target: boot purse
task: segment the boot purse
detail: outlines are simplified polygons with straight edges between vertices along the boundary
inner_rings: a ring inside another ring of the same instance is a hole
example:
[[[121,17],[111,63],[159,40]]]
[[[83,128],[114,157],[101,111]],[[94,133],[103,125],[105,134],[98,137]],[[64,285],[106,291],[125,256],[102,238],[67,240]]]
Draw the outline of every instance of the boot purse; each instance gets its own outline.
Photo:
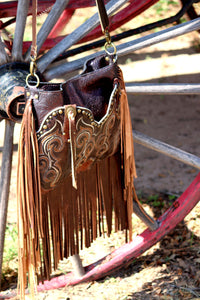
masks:
[[[19,282],[22,296],[26,286],[26,275],[29,274],[29,283],[34,282],[35,273],[40,280],[49,279],[53,269],[57,268],[59,261],[77,253],[84,247],[89,247],[94,240],[105,232],[109,236],[112,230],[125,230],[127,234],[127,239],[131,240],[132,232],[131,215],[132,217],[134,188],[133,181],[136,174],[135,169],[131,120],[122,72],[117,64],[115,51],[115,47],[113,53],[106,51],[105,55],[99,56],[86,62],[83,72],[79,75],[63,83],[58,84],[40,82],[39,78],[35,71],[35,60],[32,56],[31,72],[37,82],[31,82],[28,74],[25,92],[25,100],[26,104],[22,121],[19,146],[18,177],[18,187],[17,191],[18,203],[19,257]],[[100,8],[100,15],[106,35],[107,43],[111,43],[107,29],[108,21],[103,1],[98,0],[97,3]]]

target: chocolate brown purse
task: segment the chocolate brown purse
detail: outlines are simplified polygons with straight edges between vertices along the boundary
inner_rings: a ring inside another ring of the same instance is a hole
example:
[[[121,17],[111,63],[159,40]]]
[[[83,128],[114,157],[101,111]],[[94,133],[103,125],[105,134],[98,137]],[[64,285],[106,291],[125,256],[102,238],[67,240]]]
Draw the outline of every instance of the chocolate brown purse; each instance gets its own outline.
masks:
[[[41,83],[34,72],[37,82],[33,83],[27,80],[28,84],[25,90],[26,105],[22,123],[19,147],[18,180],[18,189],[19,263],[19,271],[21,290],[25,288],[27,271],[29,275],[29,282],[33,281],[33,274],[37,274],[40,279],[49,279],[53,269],[57,268],[59,260],[78,253],[84,247],[89,247],[94,240],[105,232],[110,236],[111,230],[126,230],[131,240],[132,231],[131,218],[133,207],[132,201],[134,192],[133,180],[135,175],[135,169],[131,120],[129,109],[122,73],[117,63],[115,54],[105,53],[105,55],[97,57],[86,62],[83,72],[79,75],[61,84],[53,83]]]

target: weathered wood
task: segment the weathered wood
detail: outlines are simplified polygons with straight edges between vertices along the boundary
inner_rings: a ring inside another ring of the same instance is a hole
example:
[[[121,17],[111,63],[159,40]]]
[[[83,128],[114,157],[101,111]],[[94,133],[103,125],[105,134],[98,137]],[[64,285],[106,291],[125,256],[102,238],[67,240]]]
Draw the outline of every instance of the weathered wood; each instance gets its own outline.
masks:
[[[16,152],[18,151],[18,144],[13,144],[13,151]],[[0,152],[3,152],[4,148],[5,147],[0,147]],[[0,120],[1,122],[1,118]]]
[[[200,84],[190,84],[186,83],[178,84],[159,84],[137,83],[129,83],[127,84],[126,85],[126,90],[128,94],[156,95],[157,94],[162,95],[172,95],[174,94],[183,95],[200,94]]]
[[[150,34],[144,37],[139,38],[129,42],[117,46],[117,56],[120,57],[129,54],[133,52],[158,43],[171,39],[185,34],[200,29],[200,18],[197,19],[183,23],[184,24],[177,25],[170,28],[165,29],[155,33]],[[77,60],[66,63],[61,62],[61,64],[56,67],[50,69],[45,72],[45,77],[48,81],[56,77],[61,77],[69,73],[82,68],[86,60],[90,59],[93,57],[104,53],[104,51],[99,51],[98,53],[87,56]]]
[[[143,37],[136,39],[138,40],[128,42],[122,45],[118,45],[117,52],[119,56],[123,56],[131,53],[134,51],[139,50],[164,41],[189,33],[193,31],[197,31],[200,27],[200,18],[197,18],[197,19],[180,24],[163,30],[159,31],[148,36]]]
[[[44,42],[47,38],[52,29],[58,20],[62,13],[66,7],[69,1],[70,0],[57,0],[53,6],[51,10],[37,35],[37,51],[38,53],[40,49]],[[25,55],[25,60],[29,60],[30,56],[30,47]]]
[[[72,256],[71,255],[70,260],[72,264],[74,273],[76,277],[82,277],[85,273],[84,266],[83,268],[82,262],[79,255],[77,254],[76,254]]]
[[[172,158],[182,162],[195,168],[200,169],[200,158],[192,154],[175,147],[148,136],[139,132],[134,130],[133,133],[133,137],[135,142],[140,144],[148,148],[156,151],[166,155]]]
[[[39,60],[37,64],[38,65],[38,69],[43,73],[47,68],[51,62],[55,60],[60,54],[73,45],[77,42],[93,29],[100,23],[99,18],[97,13],[96,13],[84,23],[70,34],[66,37],[54,47],[50,50],[44,55]],[[127,0],[111,0],[106,6],[107,11],[108,15],[110,15],[120,8],[123,4],[124,4],[129,1]]]
[[[4,244],[5,234],[7,215],[8,202],[9,194],[10,181],[12,165],[13,142],[13,140],[14,123],[6,119],[5,124],[5,129],[4,146],[2,158],[1,170],[0,189],[0,279],[1,277],[2,266],[3,258],[3,254]]]
[[[8,62],[9,60],[9,58],[5,50],[5,45],[2,40],[1,38],[1,34],[0,37],[0,65],[2,65]]]
[[[30,0],[19,0],[18,3],[16,19],[15,33],[14,36],[12,51],[12,60],[15,61],[22,61],[22,57],[23,39],[24,33],[28,11],[29,5]]]

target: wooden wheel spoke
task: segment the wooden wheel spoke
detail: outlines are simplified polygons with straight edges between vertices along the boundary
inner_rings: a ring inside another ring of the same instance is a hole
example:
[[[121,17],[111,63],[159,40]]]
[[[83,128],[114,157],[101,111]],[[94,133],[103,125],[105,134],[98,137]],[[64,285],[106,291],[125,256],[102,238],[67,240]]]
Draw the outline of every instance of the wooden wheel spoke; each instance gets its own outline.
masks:
[[[47,17],[39,32],[38,31],[37,40],[37,51],[38,53],[40,49],[43,44],[47,38],[49,34],[59,18],[62,13],[66,7],[69,1],[70,0],[57,0],[54,5]],[[25,60],[28,60],[30,56],[30,47],[29,49],[25,55]]]
[[[2,161],[1,169],[0,190],[0,277],[1,279],[1,275],[3,256],[4,241],[5,233],[7,215],[7,211],[9,194],[10,181],[12,164],[13,142],[14,123],[12,121],[6,120],[6,124],[4,142],[3,154]]]
[[[81,39],[88,33],[93,29],[100,23],[99,18],[97,13],[96,13],[84,23],[70,34],[45,54],[38,62],[38,69],[43,73],[49,65],[52,62],[63,52],[67,49],[69,48]],[[108,15],[112,14],[128,1],[129,0],[111,0],[106,6],[107,11]]]
[[[194,19],[196,20],[186,22],[182,24],[171,27],[173,28],[168,28],[155,33],[149,34],[148,36],[142,37],[126,43],[124,43],[116,47],[117,49],[117,56],[120,57],[132,53],[137,50],[139,50],[152,45],[177,37],[190,32],[195,31],[200,29],[200,18]],[[91,54],[85,57],[66,63],[61,63],[57,66],[50,69],[46,71],[44,75],[47,80],[50,80],[56,77],[60,77],[68,73],[81,69],[86,61],[96,56],[97,54]],[[101,50],[98,55],[105,53]]]
[[[148,136],[139,132],[134,130],[133,133],[134,141],[148,148],[156,151],[182,162],[195,168],[200,169],[200,158],[197,156],[187,152],[175,147]]]
[[[28,11],[29,5],[30,0],[19,0],[17,9],[16,24],[14,38],[12,52],[12,60],[15,61],[20,61],[22,60],[22,56],[23,40],[24,33]]]
[[[151,95],[175,95],[173,94],[180,95],[199,95],[200,93],[200,84],[196,83],[180,83],[178,84],[174,83],[166,84],[158,83],[160,84],[154,83],[127,83],[126,86],[126,92],[129,94]]]
[[[5,45],[2,40],[0,35],[0,65],[2,65],[8,62],[9,60],[9,58],[7,54],[5,49]]]

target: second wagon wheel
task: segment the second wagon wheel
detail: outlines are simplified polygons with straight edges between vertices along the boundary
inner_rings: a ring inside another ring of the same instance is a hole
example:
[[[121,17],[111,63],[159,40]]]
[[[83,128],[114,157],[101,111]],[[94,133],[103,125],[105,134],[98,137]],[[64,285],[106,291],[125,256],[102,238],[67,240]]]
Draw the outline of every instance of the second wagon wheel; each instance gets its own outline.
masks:
[[[131,243],[125,244],[112,252],[104,258],[90,265],[83,268],[84,274],[77,276],[72,273],[54,278],[38,286],[38,291],[60,287],[70,284],[75,284],[86,281],[98,279],[136,258],[158,241],[179,223],[189,212],[199,200],[200,179],[199,174],[188,188],[158,220],[152,220],[139,204],[134,203],[134,211],[139,217],[149,228],[135,238]],[[65,76],[73,71],[78,70],[82,67],[86,59],[85,57],[68,62],[62,60],[55,62],[63,52],[81,40],[99,24],[99,20],[96,14],[90,18],[83,24],[59,42],[51,48],[54,42],[54,34],[58,35],[57,31],[52,31],[60,16],[67,15],[67,20],[71,18],[76,7],[76,1],[56,0],[58,1],[39,1],[38,12],[49,11],[48,15],[39,32],[37,41],[39,58],[37,62],[38,69],[44,78],[48,81]],[[25,85],[25,79],[29,66],[28,62],[30,53],[29,47],[30,43],[23,43],[23,37],[26,24],[27,15],[31,14],[31,6],[28,0],[18,0],[18,7],[16,1],[1,3],[0,5],[5,5],[5,10],[9,19],[2,26],[5,35],[8,34],[6,26],[13,22],[16,14],[16,22],[14,40],[0,40],[0,51],[1,67],[6,69],[8,65],[10,70],[19,71],[22,75]],[[165,40],[196,30],[200,28],[200,20],[198,19],[188,23],[182,24],[136,40],[117,46],[118,56],[122,56],[134,51]],[[134,131],[133,135],[136,142],[200,169],[200,159],[193,155],[154,139],[148,137],[140,133]],[[133,6],[134,1],[130,1],[129,5],[124,8],[124,14],[129,19],[157,1],[146,1],[145,4],[140,1],[136,1],[130,15],[128,13]],[[108,14],[112,15],[128,2],[127,0],[111,0],[107,5]],[[145,85],[133,85],[127,87],[127,93],[139,93],[141,89]],[[169,87],[173,89],[172,93],[177,91],[177,87],[169,86],[167,92],[170,93]],[[85,6],[87,1],[80,1],[79,6]],[[188,90],[191,94],[193,86],[189,86]],[[94,5],[93,1],[88,1],[88,5]],[[99,34],[95,33],[89,37],[93,38]],[[159,86],[153,86],[154,89],[159,88]],[[184,86],[178,87],[180,91]],[[64,9],[69,7],[69,12]],[[97,54],[91,54],[90,58]],[[52,38],[48,38],[49,34]]]

